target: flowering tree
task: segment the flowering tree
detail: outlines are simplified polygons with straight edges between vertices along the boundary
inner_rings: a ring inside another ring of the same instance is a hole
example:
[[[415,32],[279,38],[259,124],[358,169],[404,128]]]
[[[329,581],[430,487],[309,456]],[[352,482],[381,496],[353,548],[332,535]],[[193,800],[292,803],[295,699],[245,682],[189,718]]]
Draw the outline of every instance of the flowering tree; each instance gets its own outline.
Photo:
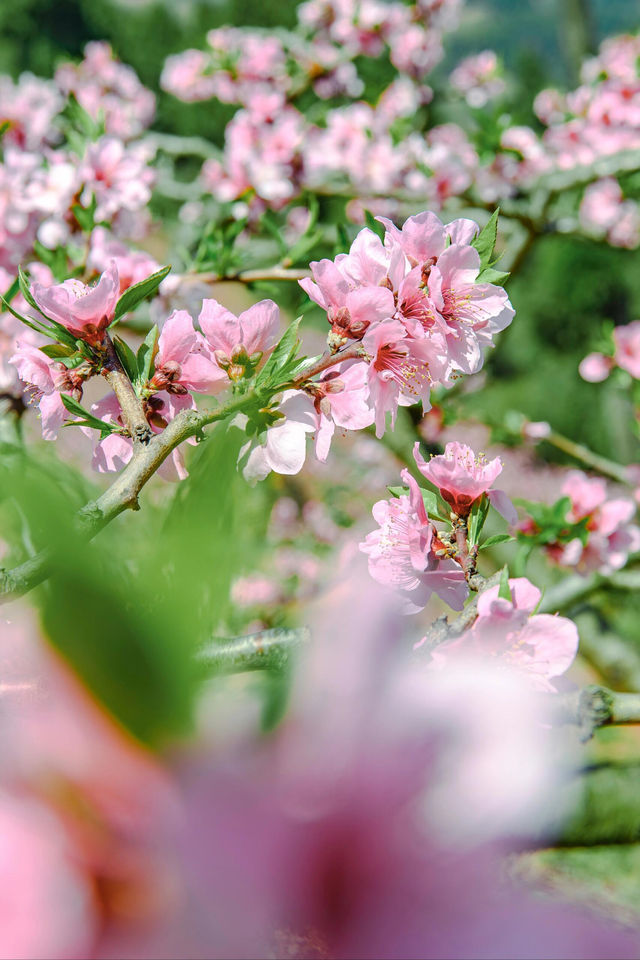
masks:
[[[583,753],[598,728],[640,722],[640,662],[633,645],[616,636],[581,644],[580,602],[638,586],[640,464],[614,462],[517,411],[491,424],[503,456],[489,456],[464,441],[469,409],[485,382],[487,357],[519,321],[506,286],[546,231],[592,237],[607,247],[637,247],[640,223],[632,172],[638,160],[639,39],[612,37],[583,65],[580,88],[537,94],[538,130],[509,121],[510,80],[493,51],[481,51],[430,84],[461,3],[308,0],[291,31],[222,27],[208,32],[205,46],[168,57],[160,85],[185,103],[215,99],[234,108],[222,146],[152,130],[155,97],[104,43],[90,43],[80,64],[62,63],[52,79],[2,77],[0,288],[2,601],[9,604],[2,637],[0,819],[5,826],[2,956],[514,957],[537,956],[636,956],[635,915],[619,930],[572,907],[534,900],[515,876],[528,868],[523,854],[504,882],[504,853],[559,843],[606,842],[628,839],[626,823],[575,797],[573,779],[597,793]],[[640,321],[602,329],[579,373],[594,384],[614,377],[637,438]],[[558,469],[549,495],[530,500],[509,466],[541,445],[571,457],[573,469]],[[184,158],[199,162],[193,180],[183,177]],[[457,119],[434,124],[432,107]],[[110,478],[97,486],[87,465]],[[255,688],[234,676],[256,672]]]

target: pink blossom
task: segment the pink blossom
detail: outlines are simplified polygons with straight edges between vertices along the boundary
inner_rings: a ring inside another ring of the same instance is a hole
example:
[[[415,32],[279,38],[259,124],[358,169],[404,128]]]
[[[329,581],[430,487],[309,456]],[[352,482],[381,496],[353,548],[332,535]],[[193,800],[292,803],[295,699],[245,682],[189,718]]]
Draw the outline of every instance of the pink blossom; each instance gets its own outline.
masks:
[[[316,441],[316,456],[323,462],[327,458],[336,426],[348,430],[359,430],[371,425],[374,419],[374,411],[368,401],[369,394],[367,365],[361,361],[354,360],[345,362],[334,367],[317,380],[305,385],[304,389],[313,405],[317,418]]]
[[[457,515],[464,517],[468,515],[474,503],[485,493],[496,509],[512,524],[517,521],[517,514],[510,500],[502,491],[490,489],[502,470],[502,464],[499,458],[489,461],[482,454],[477,457],[468,445],[456,442],[447,443],[444,454],[432,457],[429,462],[425,461],[420,452],[420,446],[417,441],[414,445],[414,457],[419,470],[432,484],[438,488],[443,498]]]
[[[493,284],[476,282],[480,267],[480,257],[473,247],[454,243],[441,254],[429,274],[427,283],[430,297],[439,316],[443,319],[451,367],[468,374],[477,372],[483,364],[482,347],[493,346],[493,336],[507,327],[511,322],[515,313],[504,289]]]
[[[47,440],[56,440],[59,429],[68,414],[61,398],[61,393],[74,394],[81,393],[81,386],[84,378],[81,374],[46,356],[40,349],[25,341],[17,341],[15,353],[9,360],[15,367],[21,380],[27,385],[27,390],[32,400],[38,405],[41,417],[43,438]]]
[[[368,327],[373,323],[387,319],[394,313],[393,293],[388,289],[383,287],[363,286],[353,290],[333,262],[326,260],[310,264],[317,284],[308,279],[299,282],[312,299],[327,311],[328,320],[331,325],[331,335],[337,347],[348,338],[361,339]]]
[[[435,530],[427,515],[421,493],[414,478],[405,470],[402,475],[403,480],[409,487],[409,494],[376,503],[373,508],[373,516],[381,529],[371,532],[360,545],[360,550],[368,555],[369,572],[376,581],[398,591],[403,600],[408,613],[418,612],[426,605],[433,592],[455,610],[462,609],[468,590],[463,571],[454,560],[436,558],[433,545]]]
[[[60,284],[46,287],[37,282],[32,285],[32,294],[38,306],[44,315],[60,324],[78,338],[95,345],[101,342],[104,332],[113,319],[120,288],[116,263],[112,261],[95,286],[88,286],[76,279],[69,279]]]
[[[624,326],[618,326],[613,330],[613,335],[615,347],[614,360],[620,368],[625,370],[636,379],[640,379],[640,319]]]
[[[424,411],[429,408],[430,389],[441,369],[438,349],[442,343],[435,338],[419,340],[408,337],[404,326],[398,320],[389,320],[376,324],[366,332],[362,345],[371,359],[368,368],[368,379],[371,401],[375,410],[376,435],[381,438],[386,428],[386,414],[390,412],[392,427],[395,422],[398,405],[409,405],[420,398]],[[430,374],[433,366],[435,377]]]
[[[411,266],[415,266],[434,262],[443,253],[446,243],[446,234],[445,227],[436,215],[428,211],[408,218],[399,230],[391,220],[384,217],[377,218],[386,228],[385,244],[392,247],[398,246],[407,258]]]
[[[171,394],[183,395],[189,391],[204,393],[212,393],[218,391],[228,382],[220,368],[207,354],[203,336],[195,330],[191,316],[186,310],[175,310],[167,319],[158,338],[158,347],[154,362],[154,373],[151,383],[151,388],[157,391],[165,390]]]
[[[478,601],[478,616],[472,627],[459,638],[442,644],[433,653],[435,664],[441,666],[452,657],[461,655],[497,658],[506,665],[522,673],[536,689],[554,692],[553,680],[566,672],[573,662],[577,653],[579,640],[577,628],[568,618],[543,614],[532,615],[541,599],[541,592],[525,578],[509,579],[511,600],[499,597],[499,585],[480,593]]]
[[[198,320],[212,360],[218,367],[217,377],[220,387],[253,372],[261,361],[269,355],[277,342],[280,325],[279,307],[271,300],[263,300],[253,305],[237,317],[214,299],[204,299]]]
[[[614,364],[612,358],[606,357],[601,353],[595,352],[587,355],[581,362],[579,366],[579,372],[581,377],[587,382],[598,383],[604,381],[609,375]]]
[[[242,473],[246,480],[253,484],[264,479],[271,471],[286,475],[294,475],[300,472],[305,462],[307,435],[315,432],[318,428],[316,412],[306,395],[300,391],[290,390],[284,392],[278,410],[284,417],[268,428],[259,443],[248,442],[240,452],[239,462],[242,463]]]

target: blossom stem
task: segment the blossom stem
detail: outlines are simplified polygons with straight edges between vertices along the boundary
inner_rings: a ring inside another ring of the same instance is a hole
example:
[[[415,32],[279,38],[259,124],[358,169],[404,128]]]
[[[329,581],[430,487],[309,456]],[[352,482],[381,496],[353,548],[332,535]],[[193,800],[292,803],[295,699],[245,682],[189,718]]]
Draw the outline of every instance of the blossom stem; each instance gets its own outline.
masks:
[[[465,630],[471,626],[477,617],[477,607],[479,596],[484,591],[500,584],[502,573],[502,568],[487,579],[477,574],[470,578],[469,585],[477,593],[460,614],[450,622],[446,615],[439,617],[426,632],[425,641],[419,648],[421,652],[429,653],[435,647],[447,640],[460,636]]]
[[[455,524],[454,530],[456,546],[456,554],[455,558],[461,566],[467,581],[470,585],[476,574],[477,552],[477,548],[469,550],[468,539],[468,529],[466,520],[460,518]]]
[[[351,344],[338,352],[326,351],[316,362],[306,369],[291,382],[296,386],[308,380],[327,369],[345,360],[352,359],[364,359],[367,355],[360,341]]]
[[[110,337],[107,332],[103,343],[104,359],[102,373],[115,394],[121,409],[125,426],[135,444],[148,444],[153,434],[144,412],[143,405],[123,367]]]

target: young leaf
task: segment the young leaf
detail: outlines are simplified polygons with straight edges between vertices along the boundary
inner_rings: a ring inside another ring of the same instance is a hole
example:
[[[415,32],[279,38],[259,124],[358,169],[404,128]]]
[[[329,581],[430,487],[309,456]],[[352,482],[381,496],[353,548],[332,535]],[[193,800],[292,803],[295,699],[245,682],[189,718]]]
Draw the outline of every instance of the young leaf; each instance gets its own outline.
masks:
[[[16,277],[9,288],[5,293],[1,299],[6,303],[10,303],[19,291],[19,282],[17,277]]]
[[[490,537],[479,546],[479,549],[482,550],[496,545],[501,543],[514,542],[516,539],[508,534],[498,534]]]
[[[83,232],[88,233],[92,230],[95,224],[95,213],[97,206],[97,202],[95,192],[88,207],[84,207],[79,204],[72,205],[71,210],[76,220]]]
[[[284,381],[285,370],[296,355],[300,343],[298,335],[299,326],[302,318],[298,317],[288,327],[256,380],[256,385],[269,389]]]
[[[509,571],[506,565],[502,570],[498,595],[499,598],[508,600],[512,604],[513,599],[509,583]]]
[[[119,431],[119,427],[113,424],[110,424],[94,416],[72,397],[62,392],[60,396],[65,408],[71,413],[81,418],[80,420],[70,422],[65,425],[72,426],[85,426],[100,431],[101,437]]]
[[[15,318],[19,320],[27,326],[39,333],[54,338],[54,332],[44,324],[40,323],[34,319],[28,318],[14,309],[6,298],[0,295],[0,302],[4,308],[6,310],[12,314]]]
[[[118,336],[114,336],[113,341],[114,347],[117,354],[127,375],[132,383],[137,379],[138,375],[137,358],[127,343],[123,339]]]
[[[504,286],[510,275],[510,273],[496,270],[490,266],[483,269],[477,277],[477,282],[490,283],[500,286]]]
[[[141,301],[153,294],[163,280],[171,270],[171,266],[165,266],[160,270],[143,280],[135,284],[126,290],[117,302],[114,315],[114,324],[125,314],[134,310]]]
[[[482,270],[490,266],[497,236],[497,227],[499,212],[499,208],[497,208],[481,232],[474,239],[471,244],[479,253]]]
[[[42,352],[48,357],[56,360],[72,356],[76,352],[70,346],[59,344],[51,344],[39,348],[41,352]]]
[[[379,239],[383,240],[385,235],[385,230],[383,225],[376,220],[370,210],[366,209],[364,211],[366,226],[379,237]]]
[[[137,385],[143,387],[152,377],[154,361],[157,351],[157,344],[159,332],[157,326],[154,325],[147,334],[143,342],[138,349],[136,361],[138,374],[137,377]]]
[[[31,292],[28,278],[20,265],[18,268],[18,280],[21,293],[28,304],[33,308],[41,312]]]
[[[477,544],[489,510],[490,503],[487,497],[484,495],[473,504],[468,521],[468,539],[470,547]]]

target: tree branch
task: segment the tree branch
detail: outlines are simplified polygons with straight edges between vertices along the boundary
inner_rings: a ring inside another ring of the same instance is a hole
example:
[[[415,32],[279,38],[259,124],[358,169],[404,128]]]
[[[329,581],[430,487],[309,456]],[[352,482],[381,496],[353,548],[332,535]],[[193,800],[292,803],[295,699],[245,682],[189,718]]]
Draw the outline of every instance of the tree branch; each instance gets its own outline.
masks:
[[[228,282],[234,281],[248,284],[261,281],[290,281],[294,282],[311,277],[311,272],[307,269],[288,268],[278,265],[259,269],[241,271],[237,273],[225,275],[209,271],[201,272],[190,272],[182,275],[178,279],[188,278],[208,283]]]
[[[197,654],[197,660],[214,673],[230,674],[258,670],[268,670],[277,671],[285,668],[299,648],[308,644],[311,636],[309,629],[304,627],[296,629],[274,629],[262,631],[242,637],[225,640],[215,640],[203,647]]]
[[[544,613],[553,613],[568,609],[586,599],[597,590],[608,587],[620,589],[636,590],[640,589],[640,569],[622,569],[609,574],[593,573],[587,576],[575,575],[567,578],[546,592],[540,605],[539,612]],[[636,561],[637,557],[632,557],[628,563]]]
[[[153,434],[145,414],[142,402],[135,392],[132,384],[122,365],[110,336],[107,332],[103,343],[104,355],[104,363],[101,371],[116,396],[122,412],[122,417],[126,428],[135,444],[148,444]]]
[[[137,444],[132,459],[110,487],[95,500],[87,504],[78,515],[77,528],[81,536],[90,539],[112,520],[127,509],[138,509],[138,495],[164,461],[179,444],[201,432],[204,426],[223,420],[246,408],[254,399],[253,393],[232,400],[213,411],[198,412],[193,410],[182,411],[170,422],[162,433],[152,437],[148,444]],[[9,571],[0,570],[0,604],[26,593],[48,577],[56,558],[50,550],[43,551]]]
[[[554,712],[557,723],[576,724],[580,729],[581,740],[588,741],[597,729],[604,726],[619,725],[640,724],[640,694],[614,691],[600,685],[592,685],[574,693],[554,696]]]

